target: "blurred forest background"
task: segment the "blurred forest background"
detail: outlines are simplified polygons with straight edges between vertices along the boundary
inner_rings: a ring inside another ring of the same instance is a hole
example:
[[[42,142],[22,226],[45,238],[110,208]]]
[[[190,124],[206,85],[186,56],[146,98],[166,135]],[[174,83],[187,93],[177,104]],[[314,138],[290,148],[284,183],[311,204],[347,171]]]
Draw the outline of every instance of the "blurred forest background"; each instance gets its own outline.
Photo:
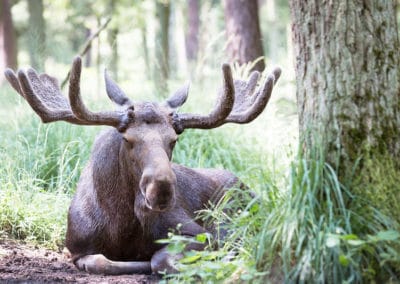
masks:
[[[220,67],[223,62],[238,63],[235,72],[235,77],[246,77],[251,69],[263,71],[266,63],[268,73],[276,65],[283,67],[284,75],[281,79],[281,92],[273,98],[279,100],[282,107],[280,114],[290,119],[274,128],[265,127],[265,129],[281,129],[287,127],[289,131],[276,134],[271,134],[278,145],[287,144],[297,137],[295,113],[296,109],[294,84],[294,74],[291,41],[289,7],[287,1],[259,1],[258,5],[244,3],[230,9],[225,9],[222,1],[126,1],[120,0],[94,1],[52,1],[35,0],[31,1],[3,1],[3,12],[4,26],[1,71],[6,67],[16,69],[31,66],[41,72],[45,72],[56,77],[64,85],[73,57],[77,55],[83,55],[85,64],[82,87],[86,97],[95,101],[104,99],[104,89],[103,72],[105,67],[125,91],[133,98],[154,100],[164,98],[187,80],[191,80],[191,94],[188,101],[195,100],[187,106],[196,105],[197,111],[207,111],[212,105],[222,79]],[[241,33],[251,35],[253,39],[239,39],[232,36],[235,26],[228,20],[235,17],[238,23],[243,20]],[[244,6],[248,11],[245,17],[235,16],[235,11],[241,11]],[[9,100],[15,100],[16,96],[10,96]],[[2,75],[1,80],[4,84],[5,79]],[[244,63],[248,64],[239,68]]]
[[[1,0],[0,5],[0,74],[7,67],[14,69],[31,66],[39,71],[55,76],[61,84],[65,81],[74,55],[81,55],[84,59],[81,84],[83,98],[91,108],[105,110],[112,107],[105,95],[103,72],[105,67],[126,93],[134,100],[162,100],[188,80],[192,82],[188,102],[182,109],[186,112],[207,113],[212,107],[222,79],[220,67],[223,62],[231,62],[235,78],[246,78],[252,70],[262,71],[265,77],[277,64],[283,71],[264,113],[250,125],[227,125],[211,131],[189,130],[183,134],[174,152],[174,161],[192,167],[210,167],[225,168],[235,173],[259,195],[257,200],[249,199],[247,209],[232,216],[226,216],[218,207],[206,213],[231,223],[232,235],[220,252],[206,251],[182,264],[182,273],[175,278],[185,283],[197,279],[214,282],[223,280],[262,281],[269,279],[339,283],[366,282],[378,279],[399,280],[400,250],[398,186],[399,180],[398,170],[385,157],[378,163],[370,161],[367,177],[351,177],[362,184],[358,191],[344,182],[334,166],[325,162],[318,151],[309,157],[304,157],[299,142],[299,117],[296,96],[295,61],[292,30],[294,0],[224,1],[177,0],[173,1],[81,0]],[[7,83],[1,74],[0,102],[0,237],[22,239],[57,249],[63,247],[67,209],[81,171],[89,157],[92,141],[101,128],[76,126],[65,123],[43,124],[26,103]],[[219,262],[232,247],[240,251],[239,257],[229,262]],[[172,237],[171,243],[188,241]],[[396,14],[400,24],[399,3]],[[297,89],[301,88],[302,81],[297,81]]]

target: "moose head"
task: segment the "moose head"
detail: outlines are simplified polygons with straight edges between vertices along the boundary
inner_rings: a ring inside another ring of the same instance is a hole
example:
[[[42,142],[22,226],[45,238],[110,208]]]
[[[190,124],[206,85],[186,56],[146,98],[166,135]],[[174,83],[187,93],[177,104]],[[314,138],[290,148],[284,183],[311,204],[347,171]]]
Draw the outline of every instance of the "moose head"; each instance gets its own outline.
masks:
[[[254,71],[247,82],[239,80],[233,80],[230,67],[227,63],[222,66],[223,76],[223,88],[218,100],[212,112],[208,115],[180,114],[176,110],[184,104],[188,96],[189,84],[183,86],[164,102],[160,104],[152,102],[137,103],[131,101],[128,97],[110,77],[106,71],[104,72],[107,94],[114,103],[119,106],[119,110],[95,113],[88,110],[84,104],[80,95],[81,57],[76,57],[70,73],[69,101],[62,95],[56,79],[46,74],[38,75],[35,70],[30,69],[26,72],[20,70],[17,76],[10,68],[5,71],[6,77],[16,91],[26,100],[45,123],[61,120],[80,125],[107,125],[115,127],[122,135],[131,170],[136,172],[136,176],[140,176],[139,185],[145,206],[150,210],[163,211],[172,208],[175,202],[176,177],[171,168],[171,160],[172,152],[179,135],[187,128],[194,128],[209,129],[218,127],[228,122],[241,123],[248,123],[257,117],[265,107],[269,100],[274,83],[279,77],[281,72],[278,67],[267,79],[262,88],[255,92],[260,73]]]
[[[207,202],[219,189],[233,186],[232,180],[237,181],[236,177],[226,171],[205,169],[190,169],[171,162],[172,152],[180,134],[187,128],[213,129],[229,122],[243,124],[250,122],[256,118],[264,109],[269,100],[274,84],[279,78],[281,71],[277,67],[266,79],[264,83],[257,90],[257,83],[260,76],[259,72],[253,72],[247,81],[233,80],[231,70],[227,63],[222,66],[223,86],[213,110],[207,115],[183,113],[176,112],[187,100],[189,85],[185,85],[162,103],[131,101],[105,71],[106,94],[118,106],[117,110],[111,111],[91,112],[83,103],[80,92],[81,58],[77,57],[73,63],[70,74],[68,99],[62,95],[56,79],[46,74],[39,75],[32,69],[15,73],[8,68],[4,74],[12,86],[30,105],[44,123],[63,121],[80,125],[108,125],[116,129],[99,138],[92,154],[91,161],[82,174],[76,195],[70,207],[67,237],[67,245],[73,255],[78,268],[93,272],[108,273],[108,268],[115,274],[149,269],[147,263],[121,264],[103,257],[99,261],[98,254],[116,260],[147,260],[153,255],[151,268],[155,271],[169,263],[164,250],[159,254],[153,243],[155,239],[166,236],[168,229],[180,223],[184,224],[183,233],[191,235],[205,230],[192,219],[194,212],[204,207]],[[134,213],[141,225],[127,215],[125,210],[130,210],[133,204]],[[140,249],[126,239],[126,235],[136,239],[144,248]],[[151,228],[143,228],[143,215],[152,218],[148,223]],[[99,268],[100,262],[106,265]]]

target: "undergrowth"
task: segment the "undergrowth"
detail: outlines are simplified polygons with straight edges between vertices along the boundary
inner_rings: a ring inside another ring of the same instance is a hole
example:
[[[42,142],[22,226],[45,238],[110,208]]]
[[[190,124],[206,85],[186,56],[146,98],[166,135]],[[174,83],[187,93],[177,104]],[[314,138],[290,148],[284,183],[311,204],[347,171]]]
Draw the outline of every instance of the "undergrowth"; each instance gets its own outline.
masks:
[[[272,184],[267,183],[256,198],[237,196],[238,191],[233,191],[229,202],[225,201],[222,205],[204,212],[205,216],[216,218],[230,233],[223,247],[218,251],[209,250],[202,252],[184,252],[184,243],[189,241],[171,234],[169,240],[172,252],[184,253],[185,257],[178,264],[181,273],[165,278],[185,283],[202,281],[207,283],[247,281],[259,283],[277,282],[300,283],[344,283],[387,282],[400,280],[400,241],[399,224],[362,196],[354,194],[351,189],[344,186],[340,183],[334,170],[322,160],[297,158],[292,164],[286,188],[279,190]]]

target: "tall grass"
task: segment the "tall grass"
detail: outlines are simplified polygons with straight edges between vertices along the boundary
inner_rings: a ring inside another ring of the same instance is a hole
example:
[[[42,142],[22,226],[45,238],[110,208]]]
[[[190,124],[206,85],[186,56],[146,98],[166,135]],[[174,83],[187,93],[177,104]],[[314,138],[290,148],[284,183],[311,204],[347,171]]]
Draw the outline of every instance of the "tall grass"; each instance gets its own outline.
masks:
[[[96,129],[86,129],[61,122],[47,125],[42,124],[25,103],[22,103],[20,98],[10,90],[3,88],[0,94],[1,109],[0,140],[0,236],[6,236],[38,242],[53,247],[62,246],[66,224],[66,215],[70,200],[81,170],[89,155],[93,137]]]
[[[43,125],[38,118],[26,120],[12,131],[8,129],[7,134],[1,137],[0,152],[0,234],[39,242],[52,246],[61,245],[64,237],[67,210],[71,195],[75,190],[75,186],[82,168],[90,150],[93,133],[62,123],[50,125]]]
[[[215,217],[230,233],[225,245],[219,252],[208,251],[195,254],[189,252],[179,265],[181,273],[173,276],[175,280],[183,282],[194,282],[198,281],[213,282],[229,279],[234,282],[238,281],[290,283],[363,283],[373,281],[387,282],[400,280],[400,240],[399,225],[390,216],[386,216],[363,197],[352,193],[352,188],[348,188],[340,183],[334,170],[321,158],[305,159],[300,156],[294,160],[290,168],[285,188],[276,188],[273,183],[266,181],[264,187],[259,188],[258,196],[254,198],[233,191],[230,195],[230,202],[225,201],[219,207],[203,212],[207,217]],[[171,234],[170,241],[173,245],[182,241]],[[237,255],[224,262],[232,251]],[[188,263],[187,258],[197,260]]]

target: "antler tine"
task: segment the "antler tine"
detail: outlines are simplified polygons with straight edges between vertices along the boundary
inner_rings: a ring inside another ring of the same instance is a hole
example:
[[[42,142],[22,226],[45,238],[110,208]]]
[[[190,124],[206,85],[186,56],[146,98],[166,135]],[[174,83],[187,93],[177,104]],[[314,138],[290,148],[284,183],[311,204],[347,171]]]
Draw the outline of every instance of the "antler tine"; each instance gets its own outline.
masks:
[[[235,96],[235,92],[232,75],[231,69],[229,64],[222,64],[223,78],[223,92],[219,97],[217,102],[214,108],[209,115],[205,116],[194,114],[180,114],[178,120],[179,118],[179,123],[182,130],[186,128],[194,128],[209,129],[217,127],[223,124],[226,118],[232,110],[234,104]]]
[[[32,69],[29,70],[27,75],[23,70],[18,70],[18,76],[10,69],[6,69],[6,77],[15,90],[22,96],[23,96],[33,109],[39,116],[44,123],[48,123],[53,121],[64,120],[76,124],[84,124],[84,123],[75,118],[70,110],[66,109],[59,110],[55,110],[48,107],[42,100],[39,96],[43,96],[43,94],[38,95],[36,89],[44,86],[37,76],[36,72]],[[31,83],[31,81],[34,85],[34,88]]]
[[[8,68],[7,67],[4,73],[4,74],[6,78],[10,84],[14,89],[19,94],[23,97],[25,98],[25,97],[20,87],[18,79],[16,75],[12,69]]]
[[[255,87],[256,81],[254,81],[255,76],[251,76],[247,84],[247,91],[242,92],[244,93],[237,92],[237,97],[242,99],[237,99],[238,104],[235,103],[234,109],[231,113],[226,119],[225,122],[230,122],[242,124],[250,122],[260,115],[266,106],[271,96],[272,90],[274,85],[280,77],[281,73],[281,69],[278,67],[273,70],[273,72],[266,79],[265,83],[262,86],[257,92],[253,94]]]
[[[82,100],[80,93],[80,83],[81,67],[82,65],[80,57],[76,57],[74,60],[71,71],[69,87],[69,96],[71,108],[74,115],[80,120],[84,121],[89,124],[94,125],[107,125],[119,128],[120,123],[124,121],[124,113],[116,111],[110,112],[92,112],[87,109]]]
[[[104,75],[106,90],[108,97],[115,103],[121,106],[128,106],[133,105],[131,101],[115,82],[109,75],[106,69],[104,71]]]

